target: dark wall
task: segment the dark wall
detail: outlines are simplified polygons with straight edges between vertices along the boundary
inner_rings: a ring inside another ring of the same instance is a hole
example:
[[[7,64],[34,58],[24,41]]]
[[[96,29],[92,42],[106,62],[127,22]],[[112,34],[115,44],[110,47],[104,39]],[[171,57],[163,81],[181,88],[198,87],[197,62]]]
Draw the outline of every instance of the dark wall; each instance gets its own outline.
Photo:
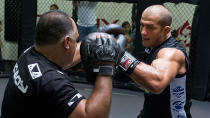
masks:
[[[209,5],[207,1],[201,1],[200,4],[200,8],[196,11],[194,16],[192,28],[192,33],[191,44],[192,44],[190,52],[190,57],[192,64],[192,70],[191,85],[191,89],[192,97],[199,100],[205,100],[209,97],[208,94],[210,93],[209,89],[210,90],[210,65],[210,34],[210,17],[206,17],[206,11],[209,11],[210,9]]]
[[[20,38],[18,42],[18,55],[19,55],[25,50],[32,45],[33,45],[34,41],[35,29],[36,24],[37,8],[37,0],[21,0],[20,13],[21,11],[20,20],[20,30],[21,30],[20,34]]]
[[[5,26],[4,24],[5,28],[5,39],[6,41],[17,42],[19,36],[18,33],[19,24],[20,20],[19,17],[20,13],[19,15],[20,9],[19,11],[20,6],[20,2],[17,1],[19,0],[5,0]]]
[[[18,55],[24,51],[26,49],[33,44],[34,40],[34,35],[36,22],[37,8],[37,0],[5,0],[5,40],[18,43]]]

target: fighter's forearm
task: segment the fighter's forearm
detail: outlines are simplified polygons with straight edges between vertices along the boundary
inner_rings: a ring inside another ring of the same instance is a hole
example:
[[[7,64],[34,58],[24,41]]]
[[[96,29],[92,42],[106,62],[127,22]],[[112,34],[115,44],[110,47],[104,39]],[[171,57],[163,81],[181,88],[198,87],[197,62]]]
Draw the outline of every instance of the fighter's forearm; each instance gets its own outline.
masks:
[[[127,52],[125,52],[122,57],[120,63],[120,67],[127,72],[136,83],[139,84],[143,87],[149,90],[153,93],[158,94],[164,89],[167,84],[167,80],[169,80],[164,78],[168,76],[164,76],[163,78],[164,71],[160,71],[156,68],[152,66],[139,61],[137,59]]]
[[[152,93],[156,93],[157,94],[161,92],[162,90],[162,86],[160,86],[161,81],[161,77],[158,71],[153,67],[142,62],[139,64],[138,64],[130,75],[131,78],[138,84],[144,88],[152,92]]]

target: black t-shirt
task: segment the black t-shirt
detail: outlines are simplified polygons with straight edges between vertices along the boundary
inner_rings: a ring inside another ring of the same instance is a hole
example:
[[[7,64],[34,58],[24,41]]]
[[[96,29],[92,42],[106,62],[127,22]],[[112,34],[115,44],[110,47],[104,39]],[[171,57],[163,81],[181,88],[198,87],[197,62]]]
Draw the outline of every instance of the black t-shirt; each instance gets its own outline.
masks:
[[[80,101],[84,98],[73,86],[70,82],[68,76],[63,72],[61,67],[54,63],[49,60],[41,54],[34,49],[34,47],[31,47],[22,54],[17,62],[14,67],[13,72],[10,78],[7,86],[5,91],[4,98],[2,104],[2,118],[36,118],[67,118],[72,112]]]

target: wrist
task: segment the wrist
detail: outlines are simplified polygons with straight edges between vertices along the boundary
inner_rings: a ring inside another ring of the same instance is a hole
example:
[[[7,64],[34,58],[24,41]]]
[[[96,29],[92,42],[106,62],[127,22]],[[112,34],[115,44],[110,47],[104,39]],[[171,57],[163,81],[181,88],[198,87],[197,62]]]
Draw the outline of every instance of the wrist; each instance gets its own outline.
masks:
[[[122,57],[120,61],[120,67],[129,74],[131,74],[135,68],[140,62],[140,61],[136,59],[136,58],[126,51],[125,52]]]
[[[115,71],[115,67],[113,65],[109,64],[110,65],[106,64],[101,64],[103,65],[98,65],[97,67],[93,68],[93,72],[96,73],[98,74],[96,75],[107,76],[113,76]]]

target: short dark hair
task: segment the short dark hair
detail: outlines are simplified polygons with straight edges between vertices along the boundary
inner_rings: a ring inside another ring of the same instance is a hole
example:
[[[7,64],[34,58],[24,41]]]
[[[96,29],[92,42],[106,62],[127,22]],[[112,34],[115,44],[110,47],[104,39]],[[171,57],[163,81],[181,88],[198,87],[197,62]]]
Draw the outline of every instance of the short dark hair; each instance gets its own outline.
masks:
[[[41,16],[37,24],[36,29],[35,41],[36,45],[45,45],[54,44],[58,42],[64,36],[70,33],[72,33],[73,34],[75,29],[72,28],[74,28],[72,22],[73,21],[69,19],[71,18],[65,13],[61,11],[57,10],[52,10],[47,12],[42,15]]]
[[[159,22],[161,26],[171,26],[172,22],[172,19],[171,14],[167,13],[169,14],[162,15],[162,17]]]
[[[165,7],[166,6],[160,5],[165,9],[164,12],[162,12],[160,21],[159,22],[161,26],[171,26],[172,22],[172,15],[170,11],[168,11],[170,10]]]
[[[55,7],[58,11],[59,7],[55,4],[53,4],[49,7]]]

